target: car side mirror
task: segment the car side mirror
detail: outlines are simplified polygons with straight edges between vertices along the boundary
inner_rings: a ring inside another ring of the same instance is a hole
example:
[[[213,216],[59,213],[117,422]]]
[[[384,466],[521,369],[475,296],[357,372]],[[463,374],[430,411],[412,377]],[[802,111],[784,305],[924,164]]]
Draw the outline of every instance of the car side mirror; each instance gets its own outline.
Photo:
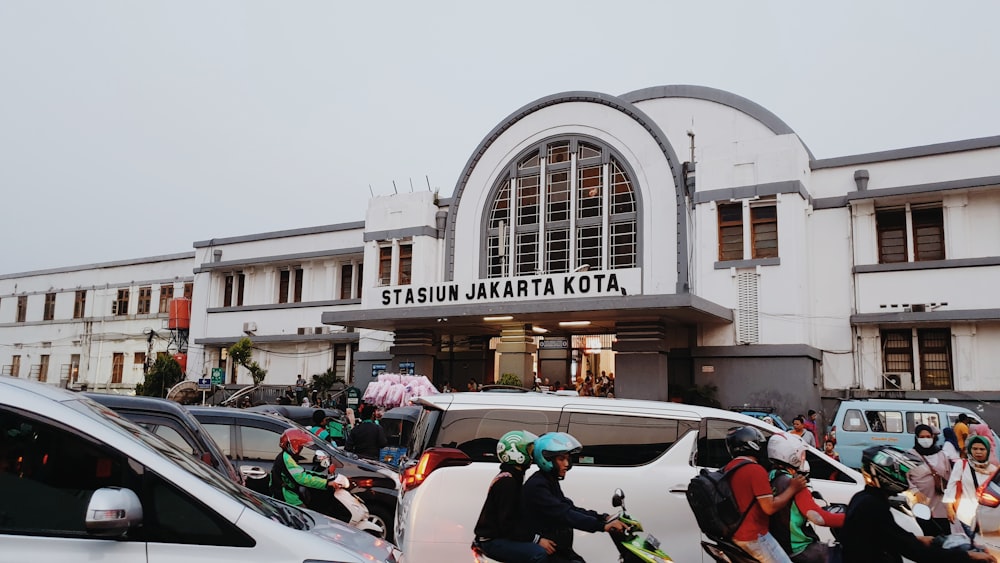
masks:
[[[142,506],[135,492],[129,489],[116,487],[107,487],[96,490],[93,494],[88,504],[85,519],[85,527],[88,533],[92,535],[106,537],[122,537],[132,528],[141,525],[143,520],[143,513]]]

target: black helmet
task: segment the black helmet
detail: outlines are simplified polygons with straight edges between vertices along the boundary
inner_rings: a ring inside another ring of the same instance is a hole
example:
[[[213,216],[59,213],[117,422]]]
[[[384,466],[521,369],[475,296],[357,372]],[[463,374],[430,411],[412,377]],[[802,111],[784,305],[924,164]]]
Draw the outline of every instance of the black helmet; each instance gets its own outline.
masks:
[[[890,495],[894,495],[909,489],[908,475],[911,470],[922,464],[921,460],[914,455],[892,446],[872,446],[863,451],[861,459],[861,471],[875,485]]]
[[[760,430],[752,426],[744,426],[730,429],[726,437],[726,443],[727,449],[731,457],[745,456],[752,457],[760,461],[766,458],[767,448],[767,439]]]

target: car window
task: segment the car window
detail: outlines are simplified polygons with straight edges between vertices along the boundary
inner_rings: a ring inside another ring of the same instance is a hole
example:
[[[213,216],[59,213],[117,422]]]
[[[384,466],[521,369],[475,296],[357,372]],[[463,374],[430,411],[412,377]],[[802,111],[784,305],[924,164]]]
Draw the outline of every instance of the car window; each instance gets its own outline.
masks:
[[[271,460],[275,459],[280,451],[279,440],[280,434],[271,430],[250,426],[246,426],[240,425],[240,431],[242,444],[242,457],[245,459],[266,459]]]
[[[232,460],[231,443],[231,428],[229,424],[206,423],[202,423],[207,432],[219,447],[224,455]]]
[[[868,427],[860,410],[856,409],[850,409],[845,412],[842,424],[842,430],[854,432],[868,432]]]
[[[700,425],[696,459],[696,465],[703,467],[716,468],[722,467],[732,459],[726,446],[726,436],[731,429],[744,425],[733,420],[717,419],[704,419]],[[773,433],[759,428],[765,437],[770,437]]]
[[[201,424],[219,447],[223,455],[231,459],[233,458],[232,447],[230,437],[230,428],[228,424],[217,424],[213,422],[203,422]]]
[[[446,410],[434,443],[435,445],[461,449],[475,461],[485,461],[496,462],[496,445],[499,438],[506,432],[517,429],[526,430],[539,436],[544,433],[557,430],[559,411],[526,410],[514,409],[481,409],[465,410]]]
[[[865,412],[866,418],[870,427],[872,432],[902,433],[904,428],[902,413],[898,411],[880,411],[870,410]]]
[[[178,431],[168,426],[144,423],[140,425],[146,428],[155,434],[171,443],[183,451],[190,453],[194,455],[198,453],[192,445],[188,443]]]
[[[106,487],[120,487],[135,491],[143,507],[143,524],[115,541],[132,541],[251,547],[255,543],[235,526],[178,488],[119,452],[51,421],[4,409],[0,410],[0,469],[0,534],[21,534],[54,537],[95,537],[88,534],[85,525],[88,503],[95,490]]]
[[[913,433],[917,425],[922,424],[928,425],[941,430],[940,415],[936,412],[905,412],[906,428],[906,432]]]
[[[657,458],[673,445],[679,437],[688,431],[697,429],[697,423],[672,419],[609,414],[571,412],[568,417],[567,432],[581,442],[583,449],[576,463],[583,465],[610,466],[636,466],[646,464]]]

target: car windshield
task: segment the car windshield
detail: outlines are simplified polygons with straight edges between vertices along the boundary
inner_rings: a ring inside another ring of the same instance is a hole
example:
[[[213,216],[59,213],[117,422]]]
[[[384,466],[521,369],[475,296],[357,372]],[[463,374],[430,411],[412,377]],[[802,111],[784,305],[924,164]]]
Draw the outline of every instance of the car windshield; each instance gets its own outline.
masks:
[[[218,489],[239,502],[249,509],[271,519],[297,529],[309,529],[316,523],[307,513],[294,507],[281,503],[236,484],[209,466],[185,453],[169,442],[151,433],[111,410],[87,398],[80,399],[63,403],[90,417],[110,422],[112,428],[142,443],[166,457],[206,483]]]

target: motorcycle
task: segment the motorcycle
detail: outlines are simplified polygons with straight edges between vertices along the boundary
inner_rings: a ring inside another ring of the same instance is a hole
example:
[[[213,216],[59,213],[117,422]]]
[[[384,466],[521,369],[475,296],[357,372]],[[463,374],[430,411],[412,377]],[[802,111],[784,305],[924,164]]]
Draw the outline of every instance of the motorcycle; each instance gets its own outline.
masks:
[[[702,540],[701,544],[704,551],[718,563],[759,563],[757,559],[745,551],[729,539],[706,535],[709,541]],[[895,511],[894,516],[895,520],[905,529],[918,535],[922,534],[915,519],[921,518],[926,519],[930,517],[930,510],[924,505],[917,505],[912,509],[904,496],[890,497],[890,507]],[[846,505],[826,502],[818,491],[813,491],[812,494],[819,504],[831,512],[842,512],[846,510]],[[831,533],[836,541],[840,532],[836,529],[830,529]]]
[[[622,533],[613,533],[609,534],[619,554],[619,563],[669,563],[673,561],[667,553],[660,549],[660,542],[655,537],[644,530],[640,521],[627,513],[624,503],[624,492],[620,489],[615,489],[612,499],[612,505],[620,510],[617,514],[609,517],[608,521],[618,520],[626,525],[626,531]],[[472,547],[474,563],[503,563],[492,559],[483,554],[479,547],[474,543]]]
[[[307,504],[310,508],[346,522],[351,526],[380,538],[385,538],[386,530],[377,517],[371,515],[367,506],[353,491],[358,489],[358,485],[343,475],[335,474],[327,474],[327,482],[335,482],[339,487],[332,493],[332,499],[337,502],[331,502],[331,496],[324,495],[310,494]],[[329,472],[331,464],[329,456],[321,450],[316,452],[315,463]]]
[[[616,489],[612,498],[612,505],[620,509],[618,515],[613,517],[626,525],[626,531],[622,533],[610,533],[612,539],[620,554],[619,563],[665,563],[673,561],[668,554],[661,549],[659,540],[644,530],[640,522],[626,512],[624,501],[624,492],[620,489]]]

